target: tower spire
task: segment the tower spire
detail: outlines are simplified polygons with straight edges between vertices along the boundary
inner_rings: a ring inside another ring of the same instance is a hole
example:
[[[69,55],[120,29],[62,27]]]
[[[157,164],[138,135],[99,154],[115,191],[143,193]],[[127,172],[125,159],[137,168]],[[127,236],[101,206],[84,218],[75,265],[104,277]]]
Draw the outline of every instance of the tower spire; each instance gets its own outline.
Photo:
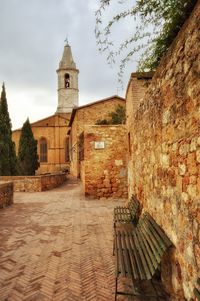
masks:
[[[78,75],[79,71],[76,67],[76,65],[73,58],[71,48],[68,42],[68,41],[67,37],[65,40],[66,44],[64,47],[62,58],[59,64],[59,67],[57,71],[58,77],[58,102],[57,113],[67,113],[71,112],[74,107],[79,105],[78,104],[78,98],[79,94],[78,85]]]
[[[69,45],[68,37],[66,35],[66,39],[63,41],[66,42],[66,46],[70,46]]]

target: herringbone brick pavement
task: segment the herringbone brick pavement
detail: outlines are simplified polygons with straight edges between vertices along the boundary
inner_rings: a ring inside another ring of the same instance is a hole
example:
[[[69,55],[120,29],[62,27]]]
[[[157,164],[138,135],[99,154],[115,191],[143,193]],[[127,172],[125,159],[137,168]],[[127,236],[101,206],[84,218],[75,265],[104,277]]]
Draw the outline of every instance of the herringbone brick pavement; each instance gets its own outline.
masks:
[[[119,202],[111,200],[86,200],[81,192],[81,183],[69,180],[65,185],[51,191],[36,193],[15,193],[13,206],[0,211],[0,301],[105,301],[114,300],[114,260],[112,253],[113,234],[112,230],[113,208],[124,201]],[[118,301],[126,299],[119,296]]]

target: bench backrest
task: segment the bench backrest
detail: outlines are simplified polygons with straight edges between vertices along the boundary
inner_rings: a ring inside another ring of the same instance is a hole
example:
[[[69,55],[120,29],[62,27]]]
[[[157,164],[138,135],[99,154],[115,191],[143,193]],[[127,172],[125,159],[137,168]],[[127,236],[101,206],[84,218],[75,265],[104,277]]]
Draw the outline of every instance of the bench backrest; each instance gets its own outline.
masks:
[[[130,201],[128,202],[128,206],[133,222],[137,223],[139,216],[141,209],[140,211],[141,207],[140,202],[138,200],[134,195],[132,195]]]
[[[151,279],[155,273],[159,266],[162,257],[165,252],[172,244],[172,243],[162,229],[148,213],[144,213],[140,219],[136,228],[135,234],[135,240],[139,246],[136,246],[139,251],[141,260],[140,262],[140,266],[138,267],[143,275],[142,278],[145,279]]]
[[[194,294],[197,300],[200,301],[200,289],[194,288]],[[200,288],[200,278],[198,278],[197,283]]]

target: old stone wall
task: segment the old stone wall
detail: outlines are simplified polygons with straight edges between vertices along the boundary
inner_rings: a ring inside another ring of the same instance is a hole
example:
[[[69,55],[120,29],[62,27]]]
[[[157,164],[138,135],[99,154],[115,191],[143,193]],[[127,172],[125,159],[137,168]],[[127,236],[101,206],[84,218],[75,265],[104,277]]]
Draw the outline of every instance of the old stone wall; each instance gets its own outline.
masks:
[[[13,181],[14,187],[14,191],[17,192],[36,192],[48,190],[52,189],[60,185],[66,181],[66,175],[64,174],[58,173],[60,174],[54,174],[38,176],[14,176],[10,177],[6,176],[0,178],[3,180],[9,180]]]
[[[12,182],[8,182],[0,181],[0,209],[11,205],[13,204],[13,184]]]
[[[71,127],[70,141],[71,145],[71,160],[70,171],[73,176],[78,177],[80,176],[80,168],[78,156],[78,138],[80,134],[84,131],[85,125],[95,125],[98,119],[105,119],[109,118],[109,113],[115,111],[116,107],[119,105],[121,105],[125,107],[125,101],[122,99],[115,96],[111,98],[104,101],[98,101],[88,105],[78,108]]]
[[[85,195],[96,198],[107,198],[111,197],[118,198],[127,198],[127,153],[126,129],[124,125],[108,126],[102,125],[104,126],[85,126],[84,133],[84,160],[81,166],[81,173],[84,185]]]
[[[145,210],[149,211],[158,223],[162,226],[174,245],[174,251],[168,254],[167,262],[171,262],[171,270],[168,281],[168,288],[170,292],[179,296],[181,300],[189,300],[193,295],[193,289],[200,274],[200,21],[200,1],[198,1],[196,8],[169,49],[168,54],[163,59],[153,78],[152,82],[142,101],[137,108],[127,112],[128,118],[127,123],[130,149],[129,153],[128,174],[129,196],[134,192],[141,201]],[[127,94],[127,108],[131,108],[133,100],[130,91],[133,87],[129,84],[129,90]],[[165,270],[163,277],[168,274]]]

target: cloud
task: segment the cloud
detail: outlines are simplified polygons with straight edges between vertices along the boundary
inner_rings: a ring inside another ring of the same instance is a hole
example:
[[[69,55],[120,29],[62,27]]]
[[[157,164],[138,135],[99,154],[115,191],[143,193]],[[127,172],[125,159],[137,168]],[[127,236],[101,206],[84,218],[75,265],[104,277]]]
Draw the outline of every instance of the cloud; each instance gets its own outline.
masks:
[[[79,77],[80,104],[81,104],[112,95],[117,93],[117,67],[111,69],[107,64],[104,56],[100,55],[97,48],[94,32],[95,22],[95,17],[94,13],[98,6],[98,0],[41,0],[8,0],[1,0],[0,21],[0,82],[5,81],[6,85],[11,118],[14,128],[19,127],[28,115],[32,121],[40,118],[40,116],[45,117],[55,112],[57,105],[57,77],[56,70],[62,55],[64,45],[64,41],[67,35],[71,46],[75,62],[80,72]],[[121,91],[122,97],[125,92]]]

